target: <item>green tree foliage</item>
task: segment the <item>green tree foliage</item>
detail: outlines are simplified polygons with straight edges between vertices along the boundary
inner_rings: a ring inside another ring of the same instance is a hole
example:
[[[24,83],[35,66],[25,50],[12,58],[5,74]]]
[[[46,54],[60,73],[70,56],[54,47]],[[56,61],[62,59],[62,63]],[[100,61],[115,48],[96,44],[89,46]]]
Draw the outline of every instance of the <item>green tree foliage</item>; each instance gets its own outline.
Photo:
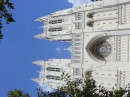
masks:
[[[67,95],[64,91],[60,91],[58,90],[55,92],[46,92],[42,91],[39,87],[37,90],[37,97],[67,97]]]
[[[63,80],[68,82],[65,83],[67,84],[63,86],[58,89],[65,92],[71,97],[100,97],[96,91],[98,90],[98,88],[95,83],[95,79],[94,81],[91,76],[91,71],[87,71],[89,72],[86,72],[85,77],[84,75],[83,79],[76,79],[75,81],[71,81],[71,77],[67,75],[64,76],[64,74],[61,76],[63,76]]]
[[[15,89],[15,90],[10,91],[8,92],[8,96],[6,97],[30,97],[28,93],[24,93],[23,91]]]
[[[71,80],[71,76],[68,75],[63,72],[61,79],[62,81],[63,79],[66,83],[66,84],[60,87],[57,88],[59,89],[55,92],[45,92],[38,88],[37,91],[37,97],[130,97],[130,84],[128,84],[125,88],[121,88],[118,90],[114,90],[110,91],[106,89],[103,86],[99,85],[101,86],[96,86],[96,82],[95,81],[92,77],[91,74],[93,72],[89,71],[87,73],[86,71],[85,77],[84,75],[82,79],[76,79],[75,81]],[[8,96],[6,97],[31,97],[27,94],[29,93],[24,93],[23,91],[19,90],[15,89],[17,90],[11,91],[8,92]]]
[[[8,0],[0,0],[0,39],[4,38],[3,37],[2,30],[3,25],[2,27],[2,19],[6,19],[5,20],[8,25],[10,22],[14,22],[15,20],[13,18],[11,13],[9,13],[8,9],[14,9],[13,3],[12,3]]]
[[[63,73],[62,76],[62,80],[63,80],[67,83],[64,86],[60,87],[57,88],[59,89],[55,92],[50,93],[48,92],[44,92],[40,89],[38,89],[38,97],[130,97],[130,86],[129,84],[126,88],[122,89],[124,88],[121,88],[118,90],[109,91],[102,86],[100,85],[101,86],[96,86],[96,82],[95,81],[92,77],[91,74],[93,72],[90,71],[86,72],[85,77],[84,75],[82,79],[76,79],[75,81],[71,80],[71,77],[67,74]]]

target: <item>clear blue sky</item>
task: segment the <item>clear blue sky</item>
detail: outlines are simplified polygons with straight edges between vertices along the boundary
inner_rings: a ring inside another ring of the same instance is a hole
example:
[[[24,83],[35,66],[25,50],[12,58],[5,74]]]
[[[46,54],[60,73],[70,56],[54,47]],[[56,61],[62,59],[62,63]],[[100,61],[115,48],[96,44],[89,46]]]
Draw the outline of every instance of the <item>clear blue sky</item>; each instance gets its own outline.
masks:
[[[8,25],[4,25],[3,30],[4,38],[1,40],[0,45],[0,97],[6,97],[7,93],[9,90],[20,89],[27,92],[32,96],[30,97],[36,97],[36,92],[37,84],[32,81],[31,80],[32,77],[38,77],[38,74],[35,72],[41,69],[37,66],[32,64],[32,61],[39,60],[44,59],[42,60],[46,60],[52,58],[68,58],[70,57],[70,53],[66,51],[63,50],[63,48],[66,48],[70,45],[64,43],[45,41],[47,40],[41,40],[33,38],[33,36],[42,32],[42,29],[37,28],[42,25],[42,23],[34,22],[35,19],[42,16],[47,15],[53,12],[67,8],[70,8],[72,5],[67,2],[69,1],[65,0],[12,0],[16,9],[11,12],[13,12],[13,16],[16,21],[15,23],[12,23]],[[61,52],[59,54],[56,50],[57,46],[61,48]]]

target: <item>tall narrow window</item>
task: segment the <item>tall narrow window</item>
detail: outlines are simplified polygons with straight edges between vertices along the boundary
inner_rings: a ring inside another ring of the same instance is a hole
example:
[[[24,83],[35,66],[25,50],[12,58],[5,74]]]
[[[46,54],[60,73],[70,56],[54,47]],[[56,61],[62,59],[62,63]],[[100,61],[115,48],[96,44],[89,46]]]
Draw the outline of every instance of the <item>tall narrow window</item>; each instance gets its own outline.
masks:
[[[60,68],[48,67],[45,69],[48,71],[53,71],[60,72]]]
[[[73,71],[74,75],[80,75],[81,73],[81,69],[77,68],[74,68]]]
[[[60,80],[60,77],[59,76],[47,75],[46,78],[48,79],[59,80]]]
[[[81,47],[74,47],[75,50],[81,50]]]
[[[73,45],[79,46],[82,44],[80,43],[76,43]]]
[[[82,22],[79,22],[75,24],[77,30],[78,29],[82,29]]]
[[[81,52],[79,51],[75,51],[74,54],[81,54]]]
[[[62,31],[62,27],[58,27],[56,28],[49,28],[48,30],[49,32],[53,32]]]
[[[59,18],[58,23],[62,23],[63,21],[64,20],[60,19]]]
[[[75,59],[74,62],[75,63],[81,63],[81,60],[79,60]]]
[[[53,24],[62,23],[64,21],[61,19],[57,19],[59,20],[51,20],[50,19],[49,24]]]
[[[81,20],[83,17],[83,13],[76,13],[76,20]]]

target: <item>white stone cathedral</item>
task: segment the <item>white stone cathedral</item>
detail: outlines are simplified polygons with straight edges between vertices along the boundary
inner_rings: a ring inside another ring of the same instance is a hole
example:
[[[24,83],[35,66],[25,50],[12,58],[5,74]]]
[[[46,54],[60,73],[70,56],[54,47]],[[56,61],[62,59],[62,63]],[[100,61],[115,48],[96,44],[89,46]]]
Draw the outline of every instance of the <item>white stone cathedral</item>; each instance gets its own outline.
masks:
[[[130,81],[130,0],[96,0],[95,2],[91,2],[87,4],[72,7],[72,8],[59,11],[49,14],[51,15],[41,17],[35,20],[44,23],[42,27],[45,31],[39,35],[33,36],[40,39],[46,39],[52,41],[59,41],[70,42],[72,46],[67,49],[71,52],[71,59],[50,59],[47,61],[41,60],[32,62],[35,64],[41,66],[41,70],[39,73],[39,78],[31,79],[41,85],[47,85],[56,90],[57,86],[62,86],[65,82],[60,80],[63,71],[71,75],[73,80],[78,79],[76,78],[81,78],[84,73],[89,70],[92,70],[92,75],[95,80],[97,85],[101,85],[111,90],[112,88],[117,89],[121,87],[125,87]]]

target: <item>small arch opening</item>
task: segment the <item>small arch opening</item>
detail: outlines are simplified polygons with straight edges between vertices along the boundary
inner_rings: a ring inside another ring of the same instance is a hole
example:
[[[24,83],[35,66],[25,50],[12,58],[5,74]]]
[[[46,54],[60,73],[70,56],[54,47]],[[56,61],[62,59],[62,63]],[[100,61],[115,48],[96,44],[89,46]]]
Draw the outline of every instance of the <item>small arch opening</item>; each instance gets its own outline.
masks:
[[[89,21],[88,23],[87,21],[87,26],[92,27],[93,27],[94,23],[94,21]]]
[[[88,18],[93,18],[94,14],[93,12],[89,13],[87,15]]]

